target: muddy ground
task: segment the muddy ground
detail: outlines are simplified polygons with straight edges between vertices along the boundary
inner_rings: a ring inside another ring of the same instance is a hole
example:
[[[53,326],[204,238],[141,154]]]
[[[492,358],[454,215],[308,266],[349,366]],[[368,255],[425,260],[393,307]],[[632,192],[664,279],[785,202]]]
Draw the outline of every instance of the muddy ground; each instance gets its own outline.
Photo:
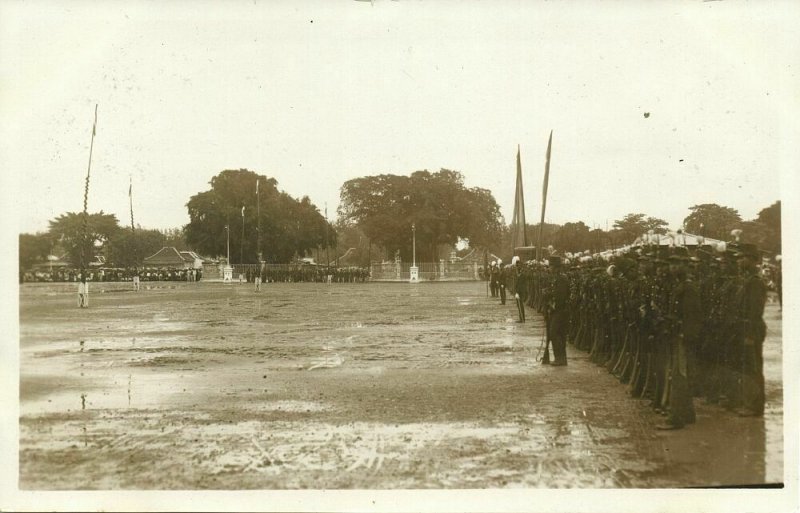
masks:
[[[765,352],[768,403],[765,418],[743,418],[696,399],[697,423],[680,431],[660,432],[653,428],[663,420],[644,401],[630,398],[624,385],[570,346],[570,366],[559,368],[536,364],[544,324],[532,311],[526,324],[514,324],[515,308],[487,297],[483,283],[268,284],[257,294],[250,286],[207,282],[175,283],[145,284],[138,294],[123,284],[94,284],[89,310],[76,309],[75,287],[67,284],[25,284],[20,288],[20,488],[32,490],[75,489],[259,489],[577,487],[671,487],[782,482],[783,474],[781,355],[781,320],[777,304],[768,304]]]

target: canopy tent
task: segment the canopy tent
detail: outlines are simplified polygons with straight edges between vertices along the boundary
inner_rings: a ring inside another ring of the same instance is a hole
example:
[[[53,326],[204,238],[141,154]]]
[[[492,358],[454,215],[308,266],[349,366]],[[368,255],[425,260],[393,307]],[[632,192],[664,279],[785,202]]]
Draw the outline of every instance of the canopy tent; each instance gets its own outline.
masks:
[[[638,238],[631,244],[624,248],[636,247],[649,245],[670,246],[678,246],[695,247],[703,245],[708,245],[715,246],[723,241],[690,233],[674,231],[668,231],[664,234],[654,234],[651,236],[648,234],[644,234]]]

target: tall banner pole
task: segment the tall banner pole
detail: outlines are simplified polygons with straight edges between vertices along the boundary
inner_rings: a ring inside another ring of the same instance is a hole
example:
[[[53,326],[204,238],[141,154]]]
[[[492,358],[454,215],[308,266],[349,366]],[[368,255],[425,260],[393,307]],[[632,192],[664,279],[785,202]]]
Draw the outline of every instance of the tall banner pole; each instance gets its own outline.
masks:
[[[90,178],[90,174],[93,149],[93,144],[96,133],[97,113],[98,105],[96,104],[95,109],[93,126],[90,146],[90,150],[85,183],[83,202],[82,231],[81,240],[80,265],[81,275],[83,276],[85,272],[86,258],[86,240],[88,236],[88,197]]]
[[[243,205],[241,210],[242,224],[242,235],[240,245],[240,264],[244,264],[243,253],[244,244],[245,236],[245,206]]]
[[[96,104],[95,109],[91,140],[89,157],[85,182],[82,218],[82,227],[80,239],[80,258],[79,297],[79,308],[88,307],[88,285],[86,282],[86,273],[87,257],[86,252],[88,244],[88,195],[90,179],[90,174],[93,150],[93,144],[96,133],[97,115],[98,105]]]
[[[546,156],[545,171],[543,184],[542,203],[541,217],[540,221],[537,245],[536,246],[536,260],[539,261],[541,257],[541,252],[543,229],[545,218],[546,204],[549,175],[550,160],[551,156],[552,134],[552,130],[551,130],[548,142]]]
[[[259,270],[258,275],[260,276],[261,271],[260,270],[262,258],[261,243],[261,238],[260,225],[261,227],[259,192],[259,185],[260,177],[257,177],[256,186],[257,227],[256,226],[257,234],[257,252],[259,263]]]
[[[258,175],[256,178],[256,188],[255,192],[256,200],[256,219],[257,221],[256,225],[257,239],[256,249],[257,259],[257,270],[254,277],[255,285],[255,289],[258,293],[260,289],[262,278],[262,263],[261,240],[260,225],[261,227],[260,216],[259,185],[260,178]]]
[[[129,196],[130,212],[131,234],[133,265],[134,268],[132,278],[134,289],[134,291],[139,291],[138,258],[138,248],[135,233],[134,215],[132,197],[132,175],[129,175]]]
[[[524,193],[522,177],[520,148],[518,144],[518,151],[516,159],[516,181],[514,207],[511,228],[511,232],[512,256],[517,246],[528,246],[527,229],[525,215]]]

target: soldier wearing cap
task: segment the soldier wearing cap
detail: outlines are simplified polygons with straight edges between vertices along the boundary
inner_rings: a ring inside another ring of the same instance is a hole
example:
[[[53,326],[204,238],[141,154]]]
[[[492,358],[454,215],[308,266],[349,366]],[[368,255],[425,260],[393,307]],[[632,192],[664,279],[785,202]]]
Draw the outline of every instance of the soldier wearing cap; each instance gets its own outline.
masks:
[[[525,307],[528,297],[528,288],[529,286],[527,273],[523,267],[519,257],[515,256],[512,260],[515,274],[514,286],[515,298],[519,316],[518,323],[525,323]]]
[[[492,261],[489,272],[491,297],[497,297],[498,293],[498,284],[499,270],[497,265],[497,261]]]
[[[502,264],[502,260],[498,258],[497,263],[498,261],[497,282],[497,288],[501,303],[501,305],[506,305],[506,284],[508,275],[507,271]]]
[[[666,400],[663,405],[667,408],[667,421],[657,428],[662,429],[677,429],[695,421],[695,415],[689,378],[690,349],[695,347],[702,323],[698,289],[688,276],[686,267],[688,259],[685,253],[685,247],[676,248],[675,254],[669,257],[670,264],[669,271],[673,284],[669,300],[669,306],[665,316],[667,320],[665,325],[668,348],[665,390]]]
[[[742,283],[738,296],[738,310],[741,329],[740,343],[742,367],[741,372],[741,396],[742,406],[738,413],[743,416],[763,416],[765,400],[763,366],[763,344],[766,334],[766,327],[763,316],[767,295],[766,286],[758,274],[757,265],[760,255],[754,244],[741,244],[737,255],[742,278]]]
[[[566,338],[568,330],[568,307],[570,295],[569,284],[561,266],[561,258],[557,256],[549,256],[548,261],[551,275],[549,280],[548,287],[544,294],[546,329],[548,341],[553,347],[554,360],[550,365],[561,366],[567,365],[566,350]],[[542,363],[549,363],[549,353],[546,352]]]

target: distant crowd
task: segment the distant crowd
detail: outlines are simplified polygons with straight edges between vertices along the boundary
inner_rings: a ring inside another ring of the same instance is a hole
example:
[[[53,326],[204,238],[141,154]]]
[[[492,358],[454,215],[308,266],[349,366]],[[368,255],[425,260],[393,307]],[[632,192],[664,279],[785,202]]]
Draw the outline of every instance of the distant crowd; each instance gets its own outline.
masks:
[[[102,268],[98,269],[87,269],[86,274],[86,280],[94,282],[119,282],[132,281],[137,271],[140,281],[199,281],[202,277],[202,269],[152,268],[133,269],[111,268]],[[20,272],[19,283],[36,282],[80,282],[80,269],[57,269],[55,270],[41,270]]]
[[[342,283],[363,283],[369,279],[370,273],[369,268],[350,267],[299,266],[293,267],[288,266],[278,268],[266,267],[261,270],[261,283],[291,282]],[[131,269],[111,268],[94,268],[86,270],[86,280],[90,282],[132,282],[134,275],[137,271],[140,281],[199,281],[203,276],[202,269],[152,268]],[[19,283],[48,282],[80,282],[80,270],[61,268],[52,270],[39,270],[21,271],[19,275]],[[258,275],[258,269],[254,267],[246,270],[243,274],[243,279],[250,283],[254,283]]]

